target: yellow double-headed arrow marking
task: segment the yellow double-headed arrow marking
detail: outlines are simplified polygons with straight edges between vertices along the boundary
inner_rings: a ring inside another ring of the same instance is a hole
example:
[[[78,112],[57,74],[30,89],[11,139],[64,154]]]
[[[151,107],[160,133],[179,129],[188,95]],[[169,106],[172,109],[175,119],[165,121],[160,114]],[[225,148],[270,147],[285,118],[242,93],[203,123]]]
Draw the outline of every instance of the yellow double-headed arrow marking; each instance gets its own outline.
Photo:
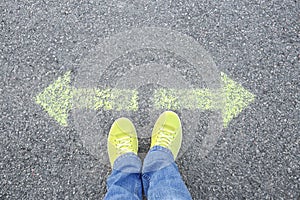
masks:
[[[100,109],[122,111],[120,110],[134,111],[138,111],[138,91],[126,89],[109,89],[87,88],[76,88],[71,86],[70,81],[70,72],[67,72],[64,76],[57,79],[54,83],[50,85],[42,92],[36,96],[36,102],[44,108],[57,122],[63,126],[67,126],[67,120],[70,110],[75,109],[89,109],[96,110]],[[229,78],[223,73],[221,73],[222,87],[218,89],[159,89],[154,91],[153,102],[154,102],[153,109],[168,109],[175,110],[186,109],[193,110],[197,109],[202,110],[220,110],[222,113],[224,127],[246,107],[254,100],[255,96],[246,90],[240,85]]]

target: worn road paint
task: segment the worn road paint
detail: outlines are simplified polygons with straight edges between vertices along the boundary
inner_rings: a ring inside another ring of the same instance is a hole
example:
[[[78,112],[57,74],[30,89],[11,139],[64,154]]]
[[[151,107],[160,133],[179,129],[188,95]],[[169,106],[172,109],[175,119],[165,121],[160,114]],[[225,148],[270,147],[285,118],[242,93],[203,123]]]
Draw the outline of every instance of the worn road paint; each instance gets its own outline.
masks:
[[[205,110],[221,110],[223,119],[223,126],[227,127],[229,122],[235,117],[246,107],[255,100],[255,95],[249,92],[240,85],[232,80],[225,74],[221,72],[222,88],[217,90],[205,89],[161,89],[155,91],[154,96],[154,107],[158,109],[161,108],[174,110],[183,109],[196,110],[194,109]]]
[[[62,126],[68,126],[67,120],[70,109],[91,109],[96,110],[102,108],[106,110],[115,110],[119,111],[121,110],[136,111],[138,108],[138,95],[137,91],[133,90],[109,89],[88,89],[82,88],[78,89],[70,86],[70,72],[67,72],[64,76],[59,78],[52,84],[47,87],[44,91],[37,95],[36,99],[36,103],[42,106],[48,113],[52,117]]]
[[[71,72],[67,72],[64,76],[59,78],[36,97],[36,103],[42,106],[61,126],[68,126],[67,120],[70,109],[89,109],[96,110],[100,109],[122,111],[120,110],[133,111],[138,111],[138,93],[136,90],[116,89],[75,88],[71,86],[70,81]],[[221,110],[223,119],[223,126],[227,127],[229,122],[241,112],[246,107],[252,102],[254,101],[255,95],[249,92],[240,85],[232,80],[225,74],[221,72],[222,88],[216,90],[208,89],[157,89],[154,93],[154,108],[159,109],[168,109],[175,110],[186,109],[193,110],[197,109],[202,110]]]

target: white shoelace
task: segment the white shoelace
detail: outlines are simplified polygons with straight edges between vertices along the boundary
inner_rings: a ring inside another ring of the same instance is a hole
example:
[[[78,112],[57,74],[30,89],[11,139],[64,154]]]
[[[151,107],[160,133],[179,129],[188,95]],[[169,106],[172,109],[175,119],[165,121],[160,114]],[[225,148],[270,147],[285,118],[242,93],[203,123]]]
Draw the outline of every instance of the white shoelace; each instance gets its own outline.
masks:
[[[121,138],[117,138],[116,141],[116,147],[119,151],[119,154],[122,154],[124,152],[128,152],[129,149],[131,151],[133,149],[132,142],[132,137],[130,136],[125,136]]]
[[[174,140],[175,136],[175,131],[167,130],[160,129],[158,132],[157,138],[157,142],[164,146],[169,146],[172,140]],[[164,133],[168,133],[169,134],[164,134]]]

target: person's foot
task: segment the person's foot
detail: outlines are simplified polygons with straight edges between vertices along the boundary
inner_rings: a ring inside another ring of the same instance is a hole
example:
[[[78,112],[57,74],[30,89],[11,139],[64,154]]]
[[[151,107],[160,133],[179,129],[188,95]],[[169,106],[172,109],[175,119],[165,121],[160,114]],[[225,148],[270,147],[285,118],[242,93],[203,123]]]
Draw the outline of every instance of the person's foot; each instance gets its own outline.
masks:
[[[155,124],[152,133],[151,144],[151,148],[154,146],[161,146],[167,148],[171,151],[173,155],[175,160],[178,154],[179,150],[181,146],[182,138],[182,132],[181,123],[179,118],[177,114],[171,111],[166,111],[160,115]]]
[[[131,152],[137,154],[138,148],[138,143],[137,134],[134,126],[130,120],[126,118],[119,118],[113,123],[108,136],[108,140],[107,145],[110,162],[112,167],[116,159],[123,154]]]

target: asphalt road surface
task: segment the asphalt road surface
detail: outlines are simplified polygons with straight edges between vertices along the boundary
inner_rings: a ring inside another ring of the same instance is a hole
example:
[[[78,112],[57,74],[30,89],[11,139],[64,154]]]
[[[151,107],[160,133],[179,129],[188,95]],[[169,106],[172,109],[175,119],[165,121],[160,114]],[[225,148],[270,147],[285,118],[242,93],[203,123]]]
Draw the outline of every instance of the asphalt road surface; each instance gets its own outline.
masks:
[[[167,109],[174,109],[183,119],[184,141],[182,152],[177,161],[181,174],[194,199],[300,199],[300,146],[299,127],[300,75],[299,2],[295,0],[262,1],[230,0],[190,0],[186,1],[180,0],[107,0],[69,1],[0,0],[0,9],[0,199],[102,199],[106,191],[106,179],[110,172],[105,149],[105,137],[115,119],[125,115],[134,121],[139,132],[141,157],[148,150],[151,128],[159,113]],[[236,101],[217,92],[222,101],[209,106],[198,96],[187,96],[202,103],[202,107],[191,105],[181,97],[181,102],[171,103],[174,107],[170,107],[155,95],[161,89],[173,89],[167,99],[186,90],[217,91],[225,85],[224,77],[245,90],[235,93]],[[110,88],[116,107],[99,100],[97,109],[89,104],[88,97],[95,88]],[[131,107],[120,106],[124,101],[118,101],[121,90],[139,93]],[[80,97],[77,102],[70,102],[70,95],[59,96],[60,88],[76,90]],[[226,118],[224,112],[239,110],[232,117]],[[222,99],[227,99],[230,106],[237,102],[238,107],[227,107]],[[42,93],[52,84],[54,90]]]

